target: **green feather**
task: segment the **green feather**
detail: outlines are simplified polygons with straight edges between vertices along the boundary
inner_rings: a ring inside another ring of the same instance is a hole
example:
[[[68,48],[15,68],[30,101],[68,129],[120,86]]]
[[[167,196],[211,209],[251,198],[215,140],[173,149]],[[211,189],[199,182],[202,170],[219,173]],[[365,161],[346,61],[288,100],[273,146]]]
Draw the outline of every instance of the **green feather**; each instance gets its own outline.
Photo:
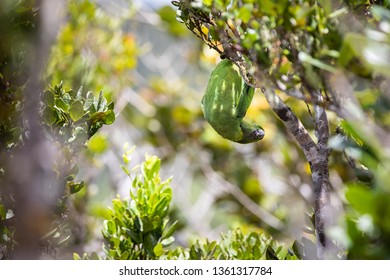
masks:
[[[217,66],[211,74],[205,93],[202,100],[202,109],[206,119],[214,129],[218,133],[224,138],[239,143],[249,143],[261,140],[264,136],[264,131],[258,124],[251,124],[243,120],[250,105],[254,94],[254,88],[247,85],[241,76],[238,68],[229,59],[223,59]]]

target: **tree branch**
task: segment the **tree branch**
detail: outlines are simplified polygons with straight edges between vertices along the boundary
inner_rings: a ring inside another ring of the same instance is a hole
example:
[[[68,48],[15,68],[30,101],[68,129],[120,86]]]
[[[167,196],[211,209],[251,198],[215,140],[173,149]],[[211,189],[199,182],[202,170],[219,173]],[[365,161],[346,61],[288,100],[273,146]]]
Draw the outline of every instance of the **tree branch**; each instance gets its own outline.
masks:
[[[247,210],[260,219],[265,223],[274,228],[280,230],[284,228],[283,223],[277,218],[261,207],[256,203],[249,198],[241,189],[234,185],[224,179],[207,164],[202,164],[202,168],[204,173],[209,180],[223,187],[223,190],[233,195],[237,199],[239,203],[247,209]]]
[[[325,228],[329,219],[328,217],[330,201],[329,190],[329,178],[328,163],[329,151],[327,147],[327,142],[329,138],[329,129],[327,115],[325,109],[319,105],[323,100],[320,92],[316,91],[314,95],[318,102],[315,106],[315,123],[316,121],[315,133],[318,140],[317,145],[313,140],[306,129],[297,117],[272,89],[263,87],[262,91],[270,106],[277,115],[285,124],[287,128],[292,134],[302,149],[311,169],[312,174],[314,209],[316,219],[315,226],[320,245],[318,249],[318,257],[322,257],[325,248],[327,244],[325,233]]]
[[[315,110],[315,134],[318,140],[316,160],[310,164],[312,174],[314,198],[315,217],[316,217],[315,223],[316,223],[317,234],[320,242],[324,247],[327,246],[327,242],[325,234],[325,229],[330,222],[330,202],[329,171],[328,166],[329,150],[327,144],[329,137],[329,128],[326,110],[317,104],[318,105],[314,105]],[[322,102],[323,98],[320,90],[314,91],[314,96],[317,101]]]
[[[277,115],[285,124],[287,128],[293,135],[304,152],[305,156],[309,163],[316,159],[317,147],[315,143],[304,126],[294,113],[291,110],[280,98],[272,89],[268,88],[263,88],[262,90],[264,95],[272,109]]]

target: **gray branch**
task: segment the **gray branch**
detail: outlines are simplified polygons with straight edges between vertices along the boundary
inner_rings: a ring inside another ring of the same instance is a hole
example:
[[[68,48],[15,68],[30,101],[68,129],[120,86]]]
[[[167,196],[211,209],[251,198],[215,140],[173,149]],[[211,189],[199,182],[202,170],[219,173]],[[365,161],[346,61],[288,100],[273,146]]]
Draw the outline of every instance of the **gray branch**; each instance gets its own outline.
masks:
[[[316,123],[315,134],[319,142],[315,143],[302,123],[292,111],[271,88],[264,88],[262,91],[269,104],[278,117],[282,120],[289,131],[293,135],[303,151],[306,158],[311,167],[313,186],[313,201],[316,220],[315,226],[319,242],[318,251],[318,257],[322,257],[327,245],[327,241],[325,233],[325,229],[329,219],[329,207],[330,203],[329,186],[329,176],[328,163],[329,151],[327,147],[327,143],[329,138],[329,129],[327,115],[325,109],[319,105],[323,102],[321,93],[318,91],[314,93],[317,103],[315,106],[315,125]]]

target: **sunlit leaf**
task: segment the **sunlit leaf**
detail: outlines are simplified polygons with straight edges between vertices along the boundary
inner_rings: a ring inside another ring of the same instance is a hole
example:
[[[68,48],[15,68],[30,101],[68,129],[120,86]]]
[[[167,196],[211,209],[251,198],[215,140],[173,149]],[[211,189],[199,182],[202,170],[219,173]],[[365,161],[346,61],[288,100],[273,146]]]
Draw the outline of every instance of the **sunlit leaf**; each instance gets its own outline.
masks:
[[[67,112],[68,111],[70,106],[61,98],[56,98],[55,101],[55,106],[60,109],[64,111],[65,112]]]
[[[69,112],[70,116],[74,122],[75,122],[82,118],[84,114],[84,111],[83,104],[81,101],[77,100],[71,104]]]
[[[325,63],[318,59],[314,58],[308,54],[304,52],[300,52],[298,56],[299,56],[299,60],[304,63],[307,63],[323,70],[334,73],[336,70],[337,69]]]
[[[175,221],[172,225],[165,229],[164,230],[162,237],[164,239],[171,237],[175,232],[177,228],[178,222],[179,221]]]
[[[88,148],[92,153],[99,154],[104,153],[108,147],[108,143],[107,136],[102,134],[95,134],[88,142]]]

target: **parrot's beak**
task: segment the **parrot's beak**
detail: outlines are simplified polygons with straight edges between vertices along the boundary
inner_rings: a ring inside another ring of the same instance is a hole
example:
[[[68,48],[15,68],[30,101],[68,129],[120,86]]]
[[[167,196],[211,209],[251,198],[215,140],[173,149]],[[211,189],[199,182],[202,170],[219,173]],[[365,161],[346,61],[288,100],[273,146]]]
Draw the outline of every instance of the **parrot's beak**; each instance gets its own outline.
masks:
[[[260,140],[264,138],[265,134],[264,130],[260,129],[259,129],[255,131],[254,132],[254,139],[256,139]]]

